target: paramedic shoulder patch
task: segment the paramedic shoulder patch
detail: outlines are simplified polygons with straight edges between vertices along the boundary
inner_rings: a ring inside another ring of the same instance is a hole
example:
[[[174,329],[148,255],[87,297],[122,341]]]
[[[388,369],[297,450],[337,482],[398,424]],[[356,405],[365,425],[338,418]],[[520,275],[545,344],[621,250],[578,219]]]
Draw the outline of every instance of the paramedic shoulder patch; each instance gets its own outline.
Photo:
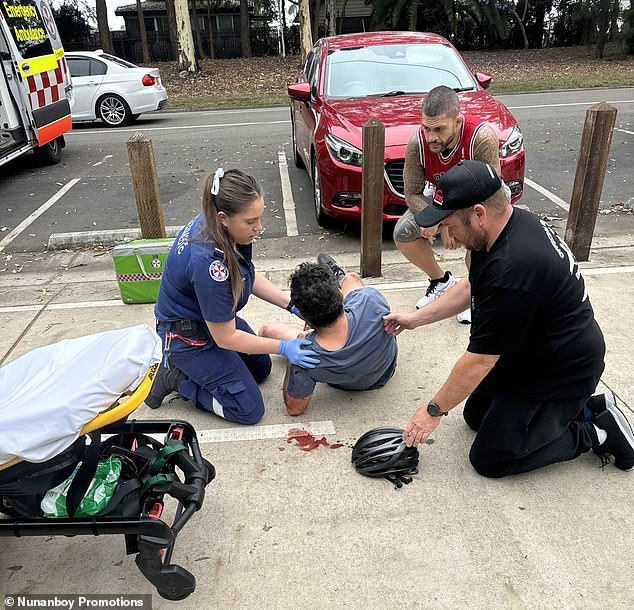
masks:
[[[228,272],[226,267],[220,260],[215,260],[210,264],[209,268],[209,272],[210,276],[213,280],[217,282],[221,282],[225,281],[228,277]]]

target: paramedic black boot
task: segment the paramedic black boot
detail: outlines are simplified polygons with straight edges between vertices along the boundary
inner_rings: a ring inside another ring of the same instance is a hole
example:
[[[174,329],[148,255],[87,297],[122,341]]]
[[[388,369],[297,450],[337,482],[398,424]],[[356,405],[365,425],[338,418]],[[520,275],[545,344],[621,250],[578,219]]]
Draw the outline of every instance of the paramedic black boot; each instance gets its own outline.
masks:
[[[145,400],[145,404],[152,409],[156,409],[160,407],[165,397],[173,392],[177,392],[181,383],[187,379],[186,375],[178,369],[174,368],[168,369],[161,365],[156,376],[149,394]]]
[[[337,280],[340,287],[345,277],[346,273],[337,263],[334,258],[329,255],[325,254],[319,254],[317,258],[318,263],[323,267],[325,267],[331,270]]]

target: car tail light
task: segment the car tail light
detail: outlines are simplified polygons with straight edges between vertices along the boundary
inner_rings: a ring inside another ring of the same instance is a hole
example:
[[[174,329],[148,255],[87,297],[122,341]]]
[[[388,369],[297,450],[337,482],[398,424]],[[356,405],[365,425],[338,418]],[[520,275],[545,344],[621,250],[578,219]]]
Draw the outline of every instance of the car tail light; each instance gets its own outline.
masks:
[[[147,74],[143,76],[142,80],[142,84],[145,86],[152,86],[156,84],[156,78],[149,74]]]

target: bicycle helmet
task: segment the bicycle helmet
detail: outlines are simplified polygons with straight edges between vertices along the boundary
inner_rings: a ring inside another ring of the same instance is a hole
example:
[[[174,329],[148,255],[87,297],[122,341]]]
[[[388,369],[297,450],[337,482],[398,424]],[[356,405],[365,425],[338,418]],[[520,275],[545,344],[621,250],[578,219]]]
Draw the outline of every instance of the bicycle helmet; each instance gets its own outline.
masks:
[[[419,459],[419,453],[417,447],[407,447],[402,438],[403,429],[390,427],[379,427],[371,430],[362,435],[354,445],[352,453],[352,463],[359,474],[374,478],[386,478],[398,488],[413,481],[409,475],[418,474],[417,466]]]

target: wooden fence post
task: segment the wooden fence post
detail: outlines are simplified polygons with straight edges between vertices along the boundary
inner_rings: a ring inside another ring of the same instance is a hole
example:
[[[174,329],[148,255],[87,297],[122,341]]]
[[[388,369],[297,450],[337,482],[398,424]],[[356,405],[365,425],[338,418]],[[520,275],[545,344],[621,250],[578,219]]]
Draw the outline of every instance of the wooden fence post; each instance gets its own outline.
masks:
[[[160,201],[157,176],[152,141],[141,132],[137,132],[128,140],[127,145],[130,167],[141,229],[143,239],[152,239],[166,237],[165,223]]]
[[[383,124],[374,117],[364,124],[362,132],[362,147],[363,151],[362,172],[361,248],[360,267],[362,277],[372,276],[377,277],[381,276],[383,206],[384,200],[384,164],[385,128]]]
[[[599,203],[606,171],[610,146],[618,109],[604,102],[600,102],[590,107],[587,111],[581,142],[570,206],[565,232],[565,240],[578,261],[588,261],[592,239],[599,207]]]

